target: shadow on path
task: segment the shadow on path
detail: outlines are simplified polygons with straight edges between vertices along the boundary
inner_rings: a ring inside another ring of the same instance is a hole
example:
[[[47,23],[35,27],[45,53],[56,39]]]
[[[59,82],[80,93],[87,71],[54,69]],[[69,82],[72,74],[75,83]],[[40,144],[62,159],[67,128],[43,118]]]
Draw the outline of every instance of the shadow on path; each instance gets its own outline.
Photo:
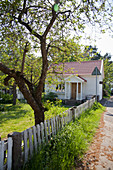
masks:
[[[113,96],[111,96],[110,99],[106,99],[104,98],[100,101],[99,101],[103,106],[108,107],[113,107]]]
[[[113,116],[113,114],[107,114],[105,115],[112,116]]]

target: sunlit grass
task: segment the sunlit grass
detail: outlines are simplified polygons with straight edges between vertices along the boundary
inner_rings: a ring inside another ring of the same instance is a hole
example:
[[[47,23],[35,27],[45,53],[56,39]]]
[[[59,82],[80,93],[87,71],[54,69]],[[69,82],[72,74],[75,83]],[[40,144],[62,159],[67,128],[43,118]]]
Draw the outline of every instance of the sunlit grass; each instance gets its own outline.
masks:
[[[15,106],[10,105],[12,104],[6,104],[4,108],[4,111],[0,112],[0,134],[2,138],[8,137],[7,136],[7,134],[13,132],[18,131],[16,132],[20,132],[34,125],[34,116],[33,111],[29,105],[27,104],[18,104]]]
[[[14,106],[11,104],[5,104],[3,105],[4,109],[4,111],[1,111],[0,114],[0,134],[1,138],[6,138],[9,133],[16,132],[21,132],[28,128],[33,126],[35,124],[34,117],[34,113],[30,105],[23,103],[18,103],[18,104]],[[55,105],[51,106],[50,110],[46,111],[45,114],[45,119],[50,119],[50,118],[55,116],[59,114],[68,109],[68,108],[57,106],[53,106]]]

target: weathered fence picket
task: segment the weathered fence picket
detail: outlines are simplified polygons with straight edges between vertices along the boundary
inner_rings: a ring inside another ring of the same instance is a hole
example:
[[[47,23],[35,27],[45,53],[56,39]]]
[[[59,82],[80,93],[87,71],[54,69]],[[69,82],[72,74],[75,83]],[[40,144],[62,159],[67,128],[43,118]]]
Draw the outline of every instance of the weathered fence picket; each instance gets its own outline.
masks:
[[[38,140],[38,144],[40,150],[41,143],[41,139],[40,132],[40,125],[38,123],[37,128]]]
[[[27,138],[28,134],[27,136],[27,130],[25,130],[23,134],[24,140],[24,158],[25,164],[27,162],[28,158],[28,151]]]
[[[40,123],[41,131],[41,138],[43,145],[44,143],[44,126],[43,122]]]
[[[33,143],[32,138],[33,134],[32,133],[32,129],[30,127],[28,130],[29,141],[29,145],[30,155],[32,158],[33,150]]]
[[[52,137],[54,136],[53,123],[53,119],[52,118],[50,119],[51,125]]]
[[[55,121],[55,117],[53,117],[53,123],[54,135],[56,135],[56,128]]]
[[[47,128],[47,123],[45,119],[44,124],[45,136],[46,143],[48,143],[48,139]]]
[[[37,143],[36,130],[36,126],[33,126],[33,132],[34,140],[34,144],[35,152],[37,152]]]
[[[11,137],[9,137],[8,140],[8,147],[7,160],[7,169],[10,170],[12,169],[12,150],[13,142]]]
[[[56,123],[56,134],[58,131],[58,116],[55,117]]]
[[[50,120],[48,119],[47,121],[48,129],[49,141],[51,139],[51,135],[50,126]]]
[[[0,141],[0,170],[3,170],[7,168],[9,170],[13,169],[12,168],[12,150],[13,142],[11,137],[9,137],[6,143],[6,141]],[[7,150],[7,155],[6,153]],[[6,161],[7,159],[7,163]]]
[[[4,141],[0,141],[0,170],[3,170],[4,168]]]

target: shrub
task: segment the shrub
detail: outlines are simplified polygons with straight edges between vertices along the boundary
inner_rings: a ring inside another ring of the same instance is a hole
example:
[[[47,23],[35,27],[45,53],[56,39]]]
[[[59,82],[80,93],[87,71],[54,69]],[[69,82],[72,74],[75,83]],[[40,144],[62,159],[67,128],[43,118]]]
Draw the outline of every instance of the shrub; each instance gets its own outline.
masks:
[[[56,100],[58,96],[57,95],[56,93],[50,92],[46,95],[45,96],[45,100],[54,101]]]
[[[55,105],[54,103],[49,101],[48,99],[43,105],[44,105],[45,110],[44,114],[45,112],[45,118],[48,119],[52,118],[58,115],[61,116],[66,116],[66,113],[62,113],[64,112],[69,108],[61,106],[62,102],[62,100],[56,100]]]
[[[1,105],[0,106],[0,111],[4,111],[5,110],[5,106]]]
[[[13,95],[8,94],[4,94],[0,92],[1,99],[0,102],[2,104],[12,104],[13,102]]]

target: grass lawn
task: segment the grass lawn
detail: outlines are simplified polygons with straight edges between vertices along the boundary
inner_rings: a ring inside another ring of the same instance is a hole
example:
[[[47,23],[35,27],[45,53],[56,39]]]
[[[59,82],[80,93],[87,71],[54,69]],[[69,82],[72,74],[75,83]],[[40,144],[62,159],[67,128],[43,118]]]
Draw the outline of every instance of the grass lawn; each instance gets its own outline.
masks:
[[[15,106],[14,106],[11,104],[7,104],[3,105],[5,109],[3,109],[5,110],[0,112],[0,135],[2,139],[7,137],[8,133],[15,132],[21,132],[30,127],[34,125],[35,121],[34,120],[34,114],[32,108],[27,104],[23,103],[19,103]],[[56,106],[52,105],[50,110],[45,112],[45,119],[48,119],[55,116],[55,115],[59,114],[68,109],[68,108]]]

